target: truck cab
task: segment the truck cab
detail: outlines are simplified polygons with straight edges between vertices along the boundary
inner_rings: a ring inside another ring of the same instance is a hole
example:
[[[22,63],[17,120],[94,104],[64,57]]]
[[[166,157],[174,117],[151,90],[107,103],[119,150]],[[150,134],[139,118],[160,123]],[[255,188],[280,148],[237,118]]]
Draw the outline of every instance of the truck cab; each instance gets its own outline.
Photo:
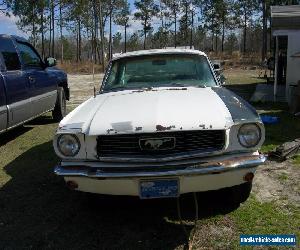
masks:
[[[54,67],[56,61],[52,58],[48,58],[44,61],[32,45],[26,40],[20,37],[7,35],[0,35],[0,133],[24,123],[48,111],[52,111],[53,117],[56,121],[60,121],[66,115],[66,102],[69,98],[69,91],[67,79],[67,75],[62,71]]]

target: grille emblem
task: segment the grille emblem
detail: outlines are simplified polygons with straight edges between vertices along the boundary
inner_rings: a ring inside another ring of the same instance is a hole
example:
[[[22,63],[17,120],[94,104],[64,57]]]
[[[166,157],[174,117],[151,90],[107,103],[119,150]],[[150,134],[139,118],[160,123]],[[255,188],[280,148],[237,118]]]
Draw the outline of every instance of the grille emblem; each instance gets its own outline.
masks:
[[[169,150],[174,148],[175,146],[175,138],[173,137],[166,137],[164,138],[153,138],[141,139],[140,138],[139,143],[141,150],[155,151],[158,150]]]

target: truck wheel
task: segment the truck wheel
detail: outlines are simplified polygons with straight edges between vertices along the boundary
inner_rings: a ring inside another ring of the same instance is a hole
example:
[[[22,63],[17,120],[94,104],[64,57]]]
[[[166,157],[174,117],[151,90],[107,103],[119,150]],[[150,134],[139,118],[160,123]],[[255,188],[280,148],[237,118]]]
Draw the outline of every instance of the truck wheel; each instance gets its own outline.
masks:
[[[53,111],[52,112],[53,119],[57,122],[60,122],[66,115],[66,98],[64,90],[62,87],[59,87],[58,90],[57,98],[55,106]]]
[[[252,187],[252,182],[248,182],[240,185],[229,188],[226,191],[227,200],[233,205],[237,205],[237,206],[241,203],[245,202],[248,198],[250,195]]]

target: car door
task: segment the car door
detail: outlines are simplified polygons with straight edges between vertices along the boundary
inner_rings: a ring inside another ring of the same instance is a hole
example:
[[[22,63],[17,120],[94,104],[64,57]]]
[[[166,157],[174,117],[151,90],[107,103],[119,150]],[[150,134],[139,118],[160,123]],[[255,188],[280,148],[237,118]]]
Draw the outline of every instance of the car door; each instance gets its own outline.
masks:
[[[31,107],[33,115],[35,116],[47,111],[53,109],[56,100],[57,94],[56,76],[45,68],[45,65],[36,51],[29,43],[18,41],[16,41],[18,50],[20,54],[21,60],[27,75],[30,87],[33,92],[33,96],[31,98]]]
[[[3,87],[6,91],[6,101],[8,109],[8,122],[7,127],[12,127],[17,125],[27,120],[32,116],[30,100],[31,97],[30,86],[29,87],[27,76],[25,72],[21,70],[21,66],[18,54],[14,44],[10,37],[0,37],[0,53],[4,63],[4,68],[1,73],[3,78]]]
[[[7,126],[7,118],[8,118],[6,102],[6,93],[4,85],[4,81],[1,73],[4,69],[3,58],[2,60],[1,52],[0,55],[0,132],[6,130]]]

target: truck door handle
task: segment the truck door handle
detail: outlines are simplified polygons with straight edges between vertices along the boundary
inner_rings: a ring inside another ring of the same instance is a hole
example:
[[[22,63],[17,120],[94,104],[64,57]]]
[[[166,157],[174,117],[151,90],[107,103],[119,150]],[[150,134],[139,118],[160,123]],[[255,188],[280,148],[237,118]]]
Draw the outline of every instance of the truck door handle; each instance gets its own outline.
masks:
[[[30,76],[28,78],[30,83],[35,83],[36,81],[36,79],[34,77]]]

